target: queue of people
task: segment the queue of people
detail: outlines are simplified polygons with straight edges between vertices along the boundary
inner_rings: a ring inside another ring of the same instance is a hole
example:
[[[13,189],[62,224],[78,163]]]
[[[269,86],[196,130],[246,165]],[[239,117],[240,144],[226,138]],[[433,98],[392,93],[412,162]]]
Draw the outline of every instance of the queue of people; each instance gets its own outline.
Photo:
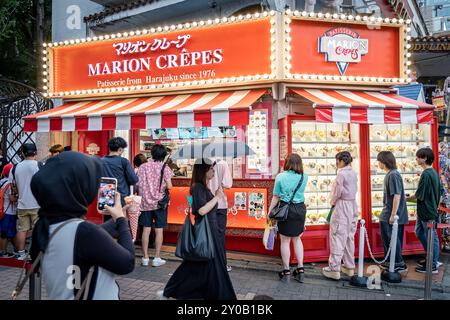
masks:
[[[140,154],[133,159],[134,171],[130,162],[122,156],[127,145],[124,139],[115,136],[108,143],[110,154],[102,158],[87,156],[77,152],[68,152],[58,146],[50,148],[51,155],[41,167],[36,160],[37,150],[34,144],[24,144],[22,150],[24,161],[13,167],[10,163],[3,166],[0,190],[7,184],[11,184],[4,201],[5,215],[0,221],[0,256],[8,257],[7,244],[10,240],[15,248],[15,258],[26,260],[25,241],[32,231],[31,258],[36,259],[41,256],[41,267],[49,299],[75,299],[81,288],[68,288],[65,281],[67,266],[80,265],[81,280],[88,282],[84,295],[89,299],[119,299],[119,289],[114,279],[116,275],[126,274],[133,271],[135,254],[126,212],[127,207],[125,198],[131,194],[130,187],[141,197],[139,223],[142,227],[142,266],[149,266],[148,246],[151,229],[155,229],[155,255],[152,261],[152,267],[160,267],[167,262],[161,258],[163,230],[166,226],[173,172],[170,165],[170,152],[158,143],[151,148],[151,160]],[[163,297],[181,299],[237,299],[228,273],[232,269],[227,264],[225,241],[228,205],[225,190],[232,187],[233,179],[227,163],[220,159],[197,159],[194,165],[190,188],[191,210],[197,224],[207,215],[216,255],[208,261],[184,261],[173,274],[162,293]],[[417,201],[416,234],[426,251],[426,223],[431,220],[436,221],[441,192],[439,177],[432,167],[434,155],[430,148],[420,148],[416,154],[417,163],[424,169],[415,195],[406,195],[401,175],[397,170],[396,159],[390,151],[381,151],[377,157],[379,168],[385,171],[383,209],[380,217],[381,235],[385,255],[389,248],[394,217],[398,215],[398,235],[394,270],[401,272],[408,271],[402,254],[404,225],[408,223],[406,201]],[[352,167],[352,155],[346,151],[336,154],[337,177],[331,187],[330,252],[328,266],[321,271],[326,278],[339,280],[342,273],[352,277],[355,268],[354,239],[358,221],[358,209],[356,201],[358,178]],[[278,204],[289,205],[286,220],[277,221],[283,270],[277,273],[281,281],[291,276],[291,242],[298,262],[292,273],[294,280],[302,282],[305,275],[302,236],[305,230],[306,209],[304,192],[308,181],[300,155],[291,153],[285,160],[283,171],[276,176],[269,214]],[[105,206],[105,224],[98,226],[84,220],[88,207],[97,197],[101,177],[112,177],[118,180],[115,207]],[[439,265],[439,240],[435,232],[433,263],[433,273],[437,273]],[[415,270],[425,273],[425,263],[421,262]]]

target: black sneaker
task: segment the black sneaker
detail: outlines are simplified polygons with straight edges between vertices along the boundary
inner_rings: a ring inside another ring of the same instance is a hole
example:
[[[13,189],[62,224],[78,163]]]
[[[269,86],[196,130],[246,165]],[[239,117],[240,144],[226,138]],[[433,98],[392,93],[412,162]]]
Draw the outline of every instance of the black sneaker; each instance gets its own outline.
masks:
[[[3,258],[14,258],[15,256],[15,254],[10,252],[5,253],[3,254]]]
[[[420,267],[426,267],[426,259],[421,259],[423,260],[418,261],[417,266]],[[443,263],[438,261],[437,264],[437,266],[438,268],[443,265]]]
[[[419,267],[426,266],[426,259],[422,259],[418,261],[417,262],[417,266]]]
[[[426,273],[426,267],[422,266],[421,267],[417,267],[416,266],[415,271],[421,273]],[[433,267],[432,270],[432,274],[438,274],[438,269],[435,267]]]
[[[399,266],[396,266],[394,270],[395,271],[401,273],[407,272],[408,270],[408,268],[406,264],[403,265]]]

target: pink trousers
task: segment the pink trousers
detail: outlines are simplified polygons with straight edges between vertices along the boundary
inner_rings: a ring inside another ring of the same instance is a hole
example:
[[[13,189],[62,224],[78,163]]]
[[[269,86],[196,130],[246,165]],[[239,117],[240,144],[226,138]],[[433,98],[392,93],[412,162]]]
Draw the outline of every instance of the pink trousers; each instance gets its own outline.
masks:
[[[331,271],[340,271],[342,262],[345,268],[355,269],[355,261],[354,257],[355,249],[354,238],[357,226],[358,213],[356,201],[352,200],[338,200],[331,218],[330,225],[330,247],[329,266]]]

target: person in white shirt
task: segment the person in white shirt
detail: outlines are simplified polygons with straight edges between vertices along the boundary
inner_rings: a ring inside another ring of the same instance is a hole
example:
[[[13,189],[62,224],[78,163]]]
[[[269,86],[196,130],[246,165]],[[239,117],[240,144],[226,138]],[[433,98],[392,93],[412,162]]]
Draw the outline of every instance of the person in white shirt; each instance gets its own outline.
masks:
[[[39,171],[38,164],[36,160],[37,150],[34,143],[25,143],[22,147],[22,152],[25,158],[21,163],[17,164],[15,168],[12,169],[12,174],[10,176],[14,182],[18,196],[17,216],[18,220],[17,225],[17,251],[16,258],[20,260],[26,260],[25,245],[27,233],[32,230],[38,218],[38,214],[39,206],[31,190],[31,180],[34,174]]]
[[[7,258],[13,258],[15,254],[7,252],[8,241],[11,241],[14,246],[16,242],[15,236],[17,232],[16,227],[17,222],[16,209],[17,205],[16,200],[12,195],[11,183],[8,178],[13,165],[10,163],[3,167],[1,174],[2,178],[0,181],[0,190],[5,190],[3,204],[4,215],[0,222],[0,257]]]
[[[209,182],[208,186],[210,190],[213,194],[220,188],[224,189],[228,189],[232,187],[233,182],[232,175],[228,166],[227,162],[221,159],[210,159],[215,162],[214,169],[215,173],[213,178]],[[216,221],[210,221],[214,223],[217,223],[217,227],[219,239],[219,243],[223,250],[224,259],[225,263],[227,262],[226,258],[225,241],[225,236],[227,221],[228,205],[227,198],[223,196],[218,202],[218,209],[216,213]],[[231,266],[227,266],[227,270],[231,272]]]

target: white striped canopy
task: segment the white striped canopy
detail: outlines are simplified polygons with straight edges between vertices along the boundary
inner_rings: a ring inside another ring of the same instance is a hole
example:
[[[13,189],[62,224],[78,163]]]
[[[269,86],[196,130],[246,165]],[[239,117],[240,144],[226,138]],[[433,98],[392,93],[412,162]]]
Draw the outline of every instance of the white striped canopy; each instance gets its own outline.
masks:
[[[249,121],[249,112],[251,105],[265,93],[265,89],[258,90],[246,90],[219,92],[147,97],[119,99],[98,100],[71,102],[50,110],[33,115],[24,118],[24,130],[41,132],[56,131],[90,131],[113,130],[145,129],[191,127],[207,127],[241,125],[247,125]]]
[[[372,91],[329,90],[313,89],[291,89],[291,91],[303,97],[312,102],[315,110],[316,121],[320,122],[335,123],[368,123],[372,124],[395,123],[415,124],[420,123],[431,123],[433,120],[433,112],[434,106],[397,95],[393,93],[388,93]]]

